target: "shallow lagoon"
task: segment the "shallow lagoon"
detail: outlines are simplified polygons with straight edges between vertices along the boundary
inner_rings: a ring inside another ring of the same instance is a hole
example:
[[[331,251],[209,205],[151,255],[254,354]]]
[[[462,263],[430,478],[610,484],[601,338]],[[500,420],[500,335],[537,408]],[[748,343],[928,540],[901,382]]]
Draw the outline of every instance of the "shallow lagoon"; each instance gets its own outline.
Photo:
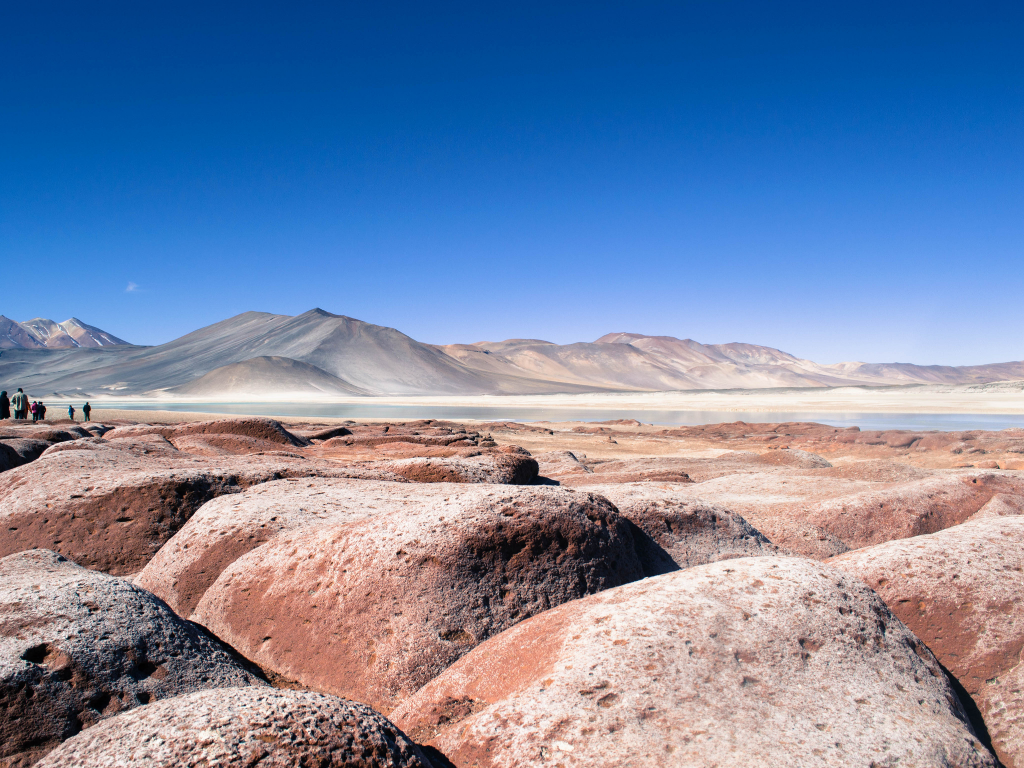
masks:
[[[931,414],[911,413],[734,411],[675,410],[503,406],[401,405],[364,403],[288,403],[242,402],[234,403],[105,401],[94,405],[98,409],[152,410],[310,418],[390,419],[399,420],[424,419],[540,422],[559,422],[570,421],[593,422],[621,419],[632,419],[660,425],[693,425],[741,421],[756,423],[807,421],[843,427],[857,426],[863,429],[894,429],[954,431],[984,429],[1024,428],[1024,414]]]

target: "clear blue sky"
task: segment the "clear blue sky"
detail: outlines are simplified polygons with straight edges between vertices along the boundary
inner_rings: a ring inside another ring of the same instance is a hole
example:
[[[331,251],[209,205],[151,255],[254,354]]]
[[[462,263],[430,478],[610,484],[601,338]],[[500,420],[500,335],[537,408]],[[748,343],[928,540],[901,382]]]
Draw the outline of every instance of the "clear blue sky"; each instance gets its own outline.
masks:
[[[747,3],[639,3],[7,3],[0,27],[0,313],[19,319],[76,316],[137,343],[159,343],[247,309],[294,314],[316,307],[387,325],[434,344],[529,336],[570,343],[616,330],[766,344],[826,363],[849,359],[964,364],[1024,358],[1024,7],[1019,2]]]

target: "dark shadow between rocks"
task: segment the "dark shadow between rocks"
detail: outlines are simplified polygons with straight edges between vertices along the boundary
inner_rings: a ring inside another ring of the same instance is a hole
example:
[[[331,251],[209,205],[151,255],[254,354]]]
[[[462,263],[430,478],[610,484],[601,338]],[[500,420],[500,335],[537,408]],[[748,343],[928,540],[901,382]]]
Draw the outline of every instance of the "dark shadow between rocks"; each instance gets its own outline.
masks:
[[[297,686],[287,685],[291,682],[279,675],[274,676],[277,680],[273,679],[262,667],[246,657],[226,641],[219,637],[207,627],[182,617],[183,621],[194,629],[198,634],[205,635],[220,644],[232,659],[252,675],[276,688],[292,688]],[[163,604],[173,613],[173,609],[161,600]]]
[[[936,661],[942,669],[959,699],[968,718],[969,723],[978,739],[994,757],[996,754],[982,714],[970,693],[963,687],[954,674],[949,671],[936,657]],[[999,761],[1000,766],[1004,765]]]
[[[631,521],[627,522],[634,541],[634,550],[641,565],[645,578],[661,575],[680,570],[680,566],[672,558],[655,540],[640,527]]]
[[[419,748],[423,754],[431,763],[436,768],[458,768],[444,754],[434,747],[420,744]]]

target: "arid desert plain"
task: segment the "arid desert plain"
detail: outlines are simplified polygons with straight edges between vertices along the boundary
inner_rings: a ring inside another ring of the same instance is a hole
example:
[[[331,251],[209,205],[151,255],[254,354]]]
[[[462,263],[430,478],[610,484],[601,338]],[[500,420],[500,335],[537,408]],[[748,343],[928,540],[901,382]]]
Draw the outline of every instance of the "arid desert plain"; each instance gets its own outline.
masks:
[[[604,423],[305,420],[96,409],[92,421],[0,422],[0,765],[7,766],[576,766],[1024,766],[1024,431],[873,431],[811,423],[742,423],[665,428],[627,419]]]

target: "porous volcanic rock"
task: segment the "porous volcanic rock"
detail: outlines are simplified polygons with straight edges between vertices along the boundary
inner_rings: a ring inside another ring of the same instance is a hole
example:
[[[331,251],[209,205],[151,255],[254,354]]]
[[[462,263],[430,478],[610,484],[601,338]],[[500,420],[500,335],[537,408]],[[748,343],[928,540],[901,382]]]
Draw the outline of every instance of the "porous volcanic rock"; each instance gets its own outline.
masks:
[[[255,484],[290,476],[343,476],[354,473],[340,466],[284,456],[200,458],[156,445],[152,441],[167,442],[159,435],[139,435],[128,439],[110,440],[91,438],[55,446],[34,463],[0,474],[0,556],[37,547],[52,549],[85,566],[118,575],[136,573],[203,503],[219,495],[237,492]],[[374,474],[367,469],[353,474]]]
[[[980,509],[968,519],[972,520],[995,517],[1024,515],[1024,495],[999,493],[994,496]]]
[[[57,429],[30,423],[10,425],[0,423],[0,472],[35,461],[51,446],[92,436],[90,432],[76,426],[70,426],[66,429]]]
[[[568,461],[563,463],[557,468],[569,470],[564,476],[554,471],[546,476],[557,478],[563,485],[578,486],[597,484],[640,482],[669,482],[684,483],[691,482],[692,478],[687,471],[694,462],[690,460],[668,457],[651,457],[638,459],[588,460],[585,464],[589,472],[581,472]]]
[[[807,469],[833,468],[832,464],[822,456],[799,449],[780,449],[759,454],[760,461],[769,464]]]
[[[191,616],[264,668],[309,687],[361,701],[385,713],[483,640],[528,617],[562,603],[643,577],[629,523],[602,497],[555,488],[440,484],[432,487],[450,490],[450,497],[400,514],[379,515],[346,523],[305,528],[275,538],[234,561],[205,593]]]
[[[817,527],[838,538],[851,550],[899,539],[933,533],[964,522],[978,511],[997,493],[1024,492],[1024,480],[1016,477],[987,474],[963,474],[938,476],[822,502],[807,508],[796,508],[789,511],[790,520],[795,517],[805,524]],[[768,534],[775,543],[800,553],[799,542],[783,535],[773,535],[775,527]]]
[[[934,467],[972,466],[964,463],[981,457],[983,462],[996,460],[1005,469],[1023,469],[1024,464],[1019,457],[1024,451],[1024,430],[1014,429],[999,431],[978,430],[963,432],[913,432],[904,430],[862,431],[856,427],[842,429],[814,423],[754,424],[733,423],[669,429],[657,433],[664,437],[709,443],[741,449],[758,445],[769,448],[803,449],[832,459],[836,457],[863,459],[880,459],[899,456]]]
[[[91,436],[91,433],[81,426],[73,425],[69,422],[61,428],[38,423],[24,422],[13,427],[6,424],[0,424],[0,439],[22,439],[41,440],[52,444]]]
[[[31,462],[37,459],[53,444],[45,440],[22,438],[0,439],[0,472],[15,468]]]
[[[538,464],[529,454],[496,450],[464,458],[443,458],[437,457],[413,458],[374,462],[373,466],[402,476],[413,482],[422,483],[491,483],[517,485],[531,485],[538,475]]]
[[[0,558],[0,766],[26,766],[68,737],[115,713],[153,701],[201,689],[222,686],[265,685],[258,673],[202,628],[177,616],[158,598],[124,580],[80,567],[48,550],[35,550]]]
[[[219,434],[202,434],[172,435],[169,441],[180,451],[197,455],[211,456],[242,455],[265,453],[279,453],[284,449],[291,448],[290,444],[245,435]],[[297,455],[290,451],[284,451]]]
[[[725,507],[741,515],[777,545],[802,556],[823,560],[850,550],[891,540],[933,532],[966,521],[999,494],[1005,497],[1024,494],[1024,479],[1018,473],[990,473],[958,470],[930,471],[911,468],[907,472],[887,462],[859,461],[851,466],[809,470],[737,472],[679,488],[680,494]]]
[[[352,434],[351,430],[345,426],[334,426],[322,428],[295,431],[292,433],[309,441],[324,441],[334,437],[346,436]]]
[[[433,744],[457,766],[529,766],[550,762],[567,766],[761,766],[859,765],[996,766],[994,758],[974,736],[955,693],[931,653],[864,584],[834,568],[796,557],[734,559],[658,576],[557,607],[490,639],[418,692],[393,713],[394,721],[415,739]]]
[[[620,513],[641,530],[633,534],[638,543],[638,552],[647,577],[675,570],[733,558],[778,555],[779,549],[741,516],[721,506],[706,503],[686,497],[670,484],[631,483],[587,486],[585,490],[605,496],[616,505]],[[666,561],[665,553],[672,559]]]
[[[454,433],[449,430],[434,430],[432,434],[423,434],[419,431],[397,430],[392,430],[385,427],[383,433],[355,433],[348,436],[332,437],[324,443],[328,445],[373,447],[393,443],[408,443],[413,445],[432,446],[467,446],[477,444],[479,436],[475,433],[468,433],[464,430]]]
[[[585,454],[569,451],[550,451],[535,455],[539,468],[539,473],[546,478],[566,477],[574,475],[592,474],[593,472],[582,459],[586,458]]]
[[[580,466],[576,466],[566,457],[557,457],[558,452],[544,455],[553,460],[543,471],[546,476],[559,480],[563,484],[577,486],[597,484],[639,482],[701,482],[742,472],[782,472],[788,470],[808,470],[819,471],[832,468],[831,464],[820,456],[800,450],[738,451],[714,450],[712,456],[694,457],[594,458],[581,459],[570,453]]]
[[[245,417],[245,418],[212,420],[203,422],[190,422],[168,425],[138,425],[118,427],[109,437],[115,437],[145,434],[158,434],[172,441],[177,438],[193,435],[236,435],[288,446],[301,447],[309,444],[306,439],[293,434],[287,430],[277,421],[269,418]]]
[[[108,438],[95,438],[79,441],[73,444],[64,444],[56,445],[49,449],[50,454],[68,450],[103,450],[104,447],[122,450],[134,450],[146,455],[154,451],[175,454],[179,453],[178,449],[162,435],[156,434],[130,435],[112,436]]]
[[[224,768],[290,768],[294,766],[324,768],[435,768],[417,746],[383,716],[364,706],[343,699],[307,691],[231,688],[198,692],[162,701],[111,719],[72,738],[39,763],[39,768],[105,768],[136,765],[151,768],[179,768],[183,766],[220,766]]]
[[[911,628],[974,699],[999,759],[1009,768],[1024,768],[1024,601],[1024,516],[996,517],[972,521],[932,534],[886,543],[845,554],[832,560],[832,564],[863,580],[879,593],[896,615]]]
[[[430,505],[443,503],[468,491],[450,486],[343,479],[303,479],[274,481],[254,486],[241,493],[218,497],[204,504],[180,530],[165,544],[135,579],[136,584],[153,592],[163,599],[180,615],[189,616],[207,590],[227,567],[241,556],[279,536],[303,528],[313,528],[349,522],[376,515],[400,517]]]

